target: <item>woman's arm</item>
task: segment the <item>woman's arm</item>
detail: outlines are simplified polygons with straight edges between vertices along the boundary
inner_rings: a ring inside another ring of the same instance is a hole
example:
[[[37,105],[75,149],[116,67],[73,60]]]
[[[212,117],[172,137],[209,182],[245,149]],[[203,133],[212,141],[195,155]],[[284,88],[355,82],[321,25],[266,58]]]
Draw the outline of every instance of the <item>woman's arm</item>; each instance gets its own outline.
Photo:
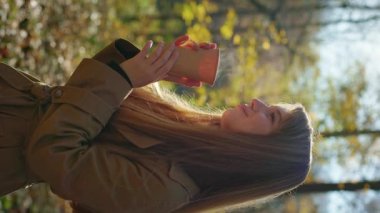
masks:
[[[27,149],[27,156],[29,165],[34,172],[54,187],[63,184],[66,172],[76,164],[80,154],[83,154],[89,146],[89,141],[96,137],[108,121],[121,102],[132,90],[131,85],[118,74],[102,63],[92,59],[84,59],[75,71],[65,86],[55,88],[52,92],[52,103],[48,110],[40,122],[33,135]]]
[[[133,162],[117,153],[119,148],[102,143],[92,144],[92,140],[98,135],[120,104],[132,91],[132,85],[106,64],[94,59],[84,59],[70,78],[65,86],[55,88],[52,93],[52,103],[36,129],[27,147],[27,161],[32,171],[49,184],[54,192],[66,199],[70,199],[85,205],[97,211],[122,212],[134,209],[138,207],[147,210],[154,208],[165,211],[176,208],[183,199],[188,199],[182,187],[165,176],[160,176],[158,171],[159,167],[167,167],[165,163],[158,163],[153,167],[154,161],[143,163]],[[135,69],[129,65],[129,70],[124,70],[127,75],[139,76],[135,74],[141,71],[139,67]],[[173,64],[175,59],[173,51],[160,68],[169,63]],[[147,50],[146,46],[142,51],[132,58],[141,57]],[[168,193],[179,198],[166,200]],[[145,206],[144,202],[150,202],[150,206]],[[140,83],[146,81],[141,79]]]

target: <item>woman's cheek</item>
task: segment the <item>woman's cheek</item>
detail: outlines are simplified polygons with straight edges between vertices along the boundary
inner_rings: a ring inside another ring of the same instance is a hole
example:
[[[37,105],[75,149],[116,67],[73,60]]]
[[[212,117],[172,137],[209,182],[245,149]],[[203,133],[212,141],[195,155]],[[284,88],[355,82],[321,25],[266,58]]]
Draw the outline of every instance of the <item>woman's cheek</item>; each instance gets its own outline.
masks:
[[[237,119],[237,117],[234,112],[234,110],[230,109],[229,109],[224,112],[223,112],[221,120],[221,127],[226,129],[231,127],[232,126],[233,126]]]

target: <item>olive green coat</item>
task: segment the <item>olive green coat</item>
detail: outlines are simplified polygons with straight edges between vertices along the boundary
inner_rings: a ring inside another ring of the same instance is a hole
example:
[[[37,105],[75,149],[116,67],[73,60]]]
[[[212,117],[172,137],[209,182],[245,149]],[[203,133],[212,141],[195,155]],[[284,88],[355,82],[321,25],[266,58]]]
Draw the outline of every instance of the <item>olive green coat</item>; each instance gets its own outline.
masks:
[[[199,189],[182,168],[172,162],[158,160],[127,148],[132,146],[143,150],[160,142],[137,134],[127,127],[117,129],[107,125],[123,100],[127,98],[133,89],[129,82],[108,65],[110,60],[120,63],[135,54],[136,48],[124,40],[117,40],[91,59],[84,59],[64,86],[49,86],[26,74],[4,64],[0,64],[0,194],[1,196],[33,183],[46,182],[50,185],[53,192],[65,199],[72,200],[94,212],[171,212],[187,204]],[[127,74],[134,70],[126,70]]]

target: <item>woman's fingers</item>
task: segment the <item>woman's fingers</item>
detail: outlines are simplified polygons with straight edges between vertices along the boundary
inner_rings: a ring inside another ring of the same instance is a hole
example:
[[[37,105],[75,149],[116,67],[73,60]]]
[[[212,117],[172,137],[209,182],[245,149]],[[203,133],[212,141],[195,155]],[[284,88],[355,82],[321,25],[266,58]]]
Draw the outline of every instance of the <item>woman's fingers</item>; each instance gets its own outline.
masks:
[[[157,74],[159,77],[159,79],[162,79],[168,76],[168,73],[174,65],[179,55],[179,52],[175,50],[174,50],[167,61],[163,66],[161,66],[157,72]]]
[[[197,80],[195,80],[188,78],[184,78],[182,79],[185,85],[191,87],[199,87],[201,86],[201,82]]]
[[[159,69],[166,64],[172,54],[175,49],[175,46],[173,42],[172,44],[170,44],[168,48],[165,49],[159,57],[152,65],[154,70],[158,70]]]
[[[182,45],[189,40],[189,36],[187,35],[181,35],[183,36],[179,36],[176,40],[175,38],[175,46],[180,46]]]
[[[212,43],[204,42],[198,44],[198,43],[190,39],[191,38],[187,35],[181,35],[183,36],[179,36],[175,41],[175,45],[181,47],[188,48],[196,51],[199,49],[215,49],[217,48],[217,44],[216,43]]]
[[[191,49],[195,51],[197,51],[199,49],[198,45],[195,41],[191,40],[189,40],[185,42],[181,47],[183,47]]]
[[[190,40],[186,42],[180,47],[183,47],[191,49],[195,51],[199,50],[200,49],[215,49],[217,48],[217,44],[215,43],[211,43],[205,42],[199,43],[199,44],[191,40]]]
[[[203,42],[199,44],[199,48],[204,49],[215,49],[217,48],[217,44],[215,43],[213,43]]]
[[[215,43],[210,43],[211,50],[212,49],[217,49],[217,44]]]
[[[159,42],[157,46],[150,56],[149,57],[148,59],[150,64],[153,64],[160,56],[163,50],[164,44],[165,43]]]
[[[128,76],[130,77],[133,87],[141,87],[159,80],[167,80],[181,84],[190,87],[197,87],[201,86],[201,82],[197,80],[190,79],[185,77],[172,77],[167,73],[172,69],[178,58],[179,54],[176,45],[180,45],[180,47],[189,48],[194,50],[205,49],[211,49],[216,48],[216,44],[212,43],[201,43],[199,44],[189,39],[190,38],[186,35],[169,45],[165,45],[161,41],[154,50],[149,54],[151,47],[152,49],[153,41],[149,40],[142,49],[139,54],[134,57],[123,62],[122,65],[123,70],[128,71]]]
[[[208,49],[209,46],[208,43],[204,42],[200,43],[199,44],[199,48],[204,49]]]
[[[144,46],[141,51],[140,50],[139,56],[142,57],[146,58],[148,54],[149,50],[152,46],[153,45],[153,41],[151,40],[149,40]]]
[[[190,39],[191,38],[187,35],[181,35],[183,36],[179,36],[174,42],[175,46],[180,47],[187,48],[195,50],[199,49],[198,48],[198,47],[197,43]]]

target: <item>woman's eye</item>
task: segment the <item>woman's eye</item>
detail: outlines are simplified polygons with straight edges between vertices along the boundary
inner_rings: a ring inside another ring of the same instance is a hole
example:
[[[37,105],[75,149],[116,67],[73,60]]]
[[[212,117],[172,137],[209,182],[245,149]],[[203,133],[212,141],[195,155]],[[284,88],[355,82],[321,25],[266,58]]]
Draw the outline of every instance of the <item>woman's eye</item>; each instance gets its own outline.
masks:
[[[271,113],[270,115],[271,119],[271,122],[274,123],[275,119],[275,113]]]

